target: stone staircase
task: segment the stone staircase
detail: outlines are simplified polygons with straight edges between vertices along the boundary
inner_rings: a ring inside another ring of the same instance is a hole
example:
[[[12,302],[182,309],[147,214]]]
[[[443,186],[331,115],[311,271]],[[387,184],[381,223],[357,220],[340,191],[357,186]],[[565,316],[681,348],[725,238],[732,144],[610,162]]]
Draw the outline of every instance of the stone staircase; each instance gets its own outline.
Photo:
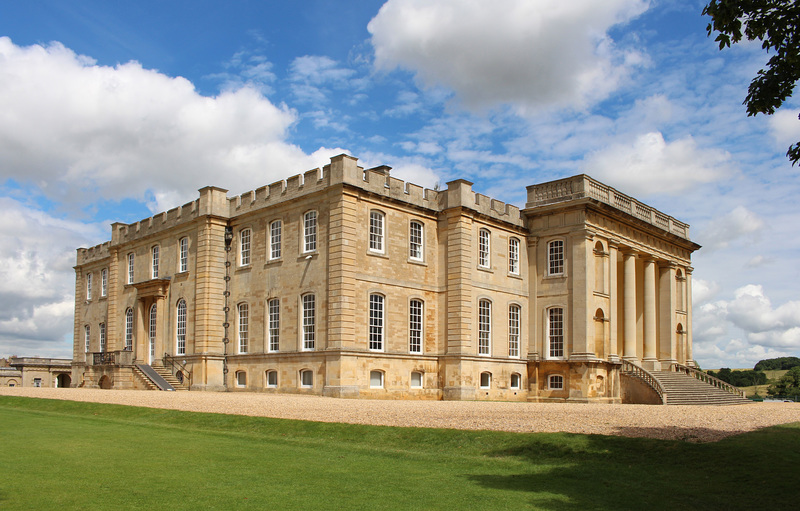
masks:
[[[152,368],[177,391],[189,391],[188,387],[177,379],[170,370],[162,365],[153,364]]]
[[[696,378],[683,372],[669,371],[651,371],[652,375],[660,382],[666,392],[667,398],[667,405],[734,405],[751,403],[751,401],[739,395]]]

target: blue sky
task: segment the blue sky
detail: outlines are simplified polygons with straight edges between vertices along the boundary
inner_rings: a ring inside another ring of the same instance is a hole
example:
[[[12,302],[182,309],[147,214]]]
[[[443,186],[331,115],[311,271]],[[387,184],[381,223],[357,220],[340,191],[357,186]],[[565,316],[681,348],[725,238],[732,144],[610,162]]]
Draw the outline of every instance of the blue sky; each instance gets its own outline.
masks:
[[[390,165],[394,176],[427,186],[461,177],[473,181],[476,191],[523,206],[526,185],[584,172],[691,224],[692,239],[704,246],[694,257],[694,355],[702,367],[750,367],[759,359],[800,354],[800,243],[797,236],[800,179],[784,155],[789,145],[800,138],[799,102],[793,98],[773,117],[747,118],[742,104],[749,81],[768,58],[757,43],[745,43],[721,52],[706,32],[702,1],[644,0],[430,0],[261,2],[243,1],[32,1],[0,3],[0,355],[71,356],[75,248],[107,241],[111,221],[131,222],[191,200],[201,186],[217,185],[237,194],[326,163],[331,156],[347,151],[367,166]]]

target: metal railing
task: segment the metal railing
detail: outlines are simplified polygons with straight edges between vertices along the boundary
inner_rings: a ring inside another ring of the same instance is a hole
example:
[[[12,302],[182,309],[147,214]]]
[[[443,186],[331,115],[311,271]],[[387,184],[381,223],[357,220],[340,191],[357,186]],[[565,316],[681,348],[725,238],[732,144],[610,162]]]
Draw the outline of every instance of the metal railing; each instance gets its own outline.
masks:
[[[670,371],[682,373],[692,377],[733,394],[745,397],[745,391],[741,389],[699,370],[677,363],[671,363],[669,369]]]
[[[117,361],[116,352],[100,352],[98,353],[92,353],[93,357],[93,365],[116,365]]]
[[[652,373],[630,361],[624,360],[622,362],[622,372],[629,375],[640,379],[653,389],[658,395],[661,400],[662,404],[667,404],[667,394],[666,390],[661,383]]]
[[[186,367],[186,366],[179,361],[173,356],[167,353],[164,353],[163,362],[165,368],[170,368],[171,373],[181,382],[179,383],[189,386],[191,385],[191,372]]]

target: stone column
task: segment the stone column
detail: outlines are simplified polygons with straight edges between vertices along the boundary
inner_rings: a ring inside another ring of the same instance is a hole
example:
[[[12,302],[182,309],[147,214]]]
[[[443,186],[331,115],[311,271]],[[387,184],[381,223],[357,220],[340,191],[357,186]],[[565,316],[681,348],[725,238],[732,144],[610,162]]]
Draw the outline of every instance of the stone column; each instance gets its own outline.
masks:
[[[647,369],[652,369],[659,370],[660,366],[658,363],[656,347],[657,337],[656,285],[655,262],[653,259],[648,257],[644,262],[644,284],[643,295],[644,306],[643,339],[644,348],[643,353],[643,366]]]
[[[693,340],[692,335],[692,277],[693,267],[686,267],[686,287],[685,298],[687,323],[685,331],[686,331],[686,366],[695,366],[692,351],[692,344]]]
[[[638,362],[636,346],[637,345],[636,310],[636,279],[635,260],[636,254],[632,251],[625,251],[623,254],[624,276],[623,305],[624,324],[623,329],[624,342],[623,359]]]
[[[572,271],[570,276],[571,286],[573,290],[570,310],[572,327],[569,337],[565,336],[565,344],[569,344],[570,348],[564,352],[569,354],[569,360],[595,360],[594,315],[594,303],[595,271],[593,246],[594,232],[587,230],[581,230],[571,237],[571,245]]]
[[[659,320],[658,331],[659,345],[657,355],[662,364],[662,368],[670,364],[677,362],[678,344],[676,337],[677,325],[676,311],[679,307],[677,303],[676,281],[675,277],[677,266],[675,262],[663,262],[658,264],[659,287]]]
[[[608,259],[609,269],[608,274],[609,296],[609,309],[608,313],[609,323],[609,347],[608,359],[613,362],[619,360],[618,349],[618,324],[620,316],[618,309],[618,274],[617,263],[619,242],[616,240],[609,240],[609,255]]]

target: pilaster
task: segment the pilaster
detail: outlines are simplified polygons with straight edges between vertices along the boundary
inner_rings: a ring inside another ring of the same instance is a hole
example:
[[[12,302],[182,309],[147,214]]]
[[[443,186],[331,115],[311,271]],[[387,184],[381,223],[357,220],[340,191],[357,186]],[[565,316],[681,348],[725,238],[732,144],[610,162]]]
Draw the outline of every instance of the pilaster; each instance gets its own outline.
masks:
[[[678,309],[676,286],[676,273],[677,265],[673,262],[661,262],[659,266],[659,281],[658,285],[659,295],[659,336],[658,358],[662,362],[662,366],[677,362],[678,347],[676,310]]]
[[[119,296],[120,292],[118,260],[120,250],[116,247],[110,250],[110,255],[108,267],[107,297],[107,342],[109,347],[109,351],[122,350],[124,347],[124,327],[120,324],[121,318],[119,310]]]
[[[620,321],[620,316],[618,308],[618,269],[617,265],[619,244],[618,240],[609,240],[609,257],[608,259],[609,269],[608,273],[609,277],[609,349],[608,359],[611,361],[619,361],[618,346],[618,325]]]
[[[596,360],[594,330],[594,303],[595,271],[593,245],[595,232],[588,230],[581,230],[574,234],[570,244],[572,249],[571,262],[570,287],[572,291],[570,310],[572,326],[570,336],[564,340],[570,343],[569,360]]]
[[[660,370],[660,365],[658,362],[656,345],[657,329],[656,290],[655,260],[651,257],[647,256],[644,261],[643,278],[644,278],[643,287],[644,314],[643,331],[643,342],[644,346],[642,364],[645,369],[651,369]]]
[[[357,197],[345,189],[340,192],[337,188],[337,193],[332,194],[329,219],[328,280],[329,291],[328,308],[328,349],[355,348],[355,278],[356,248],[353,240],[357,239]]]
[[[624,344],[623,359],[638,362],[636,344],[637,346],[636,325],[636,253],[629,250],[623,252],[624,279],[623,302],[623,340]]]

